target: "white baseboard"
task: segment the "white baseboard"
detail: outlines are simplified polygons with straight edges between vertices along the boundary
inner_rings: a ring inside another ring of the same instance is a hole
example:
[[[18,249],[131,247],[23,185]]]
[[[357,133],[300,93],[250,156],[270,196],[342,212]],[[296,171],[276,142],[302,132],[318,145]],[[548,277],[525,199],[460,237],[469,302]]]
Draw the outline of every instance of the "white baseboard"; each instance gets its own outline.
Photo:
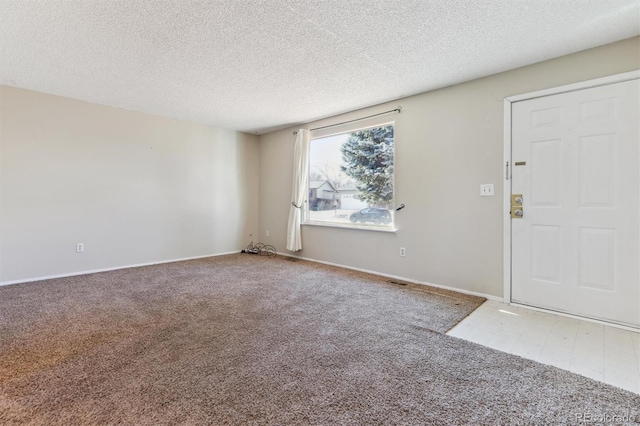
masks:
[[[500,302],[504,302],[502,297],[490,295],[449,286],[420,281],[412,279],[379,272],[360,268],[357,268],[345,265],[308,258],[300,256],[296,256],[289,253],[283,253],[279,252],[276,254],[284,256],[317,263],[334,266],[356,271],[367,273],[410,283],[415,284],[429,286],[445,290],[448,290],[469,295],[483,297],[489,300]]]
[[[36,277],[24,279],[0,282],[0,286],[47,280],[49,279],[62,278],[74,276],[91,274],[138,267],[185,261],[210,257],[215,257],[232,254],[239,253],[240,249],[236,251],[191,257],[167,260],[152,262],[119,266],[99,269],[69,273],[47,276]]]
[[[503,302],[503,298],[491,295],[443,285],[420,281],[408,278],[355,267],[298,256],[287,253],[278,252],[279,255],[342,268],[371,274],[415,284],[429,286],[475,296],[483,297],[491,301]],[[238,253],[240,250],[228,252],[191,257],[159,261],[127,265],[76,272],[47,276],[35,277],[24,279],[0,282],[0,286],[47,280],[50,279],[60,278],[104,272],[132,268],[184,261],[204,258],[221,256]]]

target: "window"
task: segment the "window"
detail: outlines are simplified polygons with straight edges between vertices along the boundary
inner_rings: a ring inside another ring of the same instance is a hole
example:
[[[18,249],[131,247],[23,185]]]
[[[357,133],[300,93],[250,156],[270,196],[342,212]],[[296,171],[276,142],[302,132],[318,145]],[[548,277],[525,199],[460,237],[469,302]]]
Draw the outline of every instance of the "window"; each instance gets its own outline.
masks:
[[[309,149],[309,184],[304,223],[375,229],[393,229],[394,179],[394,123],[379,123],[367,127],[347,130],[331,128],[331,133],[326,129],[312,132]]]

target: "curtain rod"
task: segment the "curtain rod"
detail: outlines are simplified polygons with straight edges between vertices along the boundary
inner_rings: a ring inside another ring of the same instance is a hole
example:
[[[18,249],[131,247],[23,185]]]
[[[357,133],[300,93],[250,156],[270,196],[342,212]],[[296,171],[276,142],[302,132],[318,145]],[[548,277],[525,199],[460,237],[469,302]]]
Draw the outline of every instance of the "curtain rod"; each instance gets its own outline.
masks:
[[[396,112],[400,113],[402,109],[402,106],[398,106],[397,108],[390,110],[371,115],[351,120],[338,123],[319,127],[315,128],[309,130],[312,131],[328,128],[337,126],[354,122],[382,115],[394,112]],[[293,135],[297,135],[298,131],[293,131]]]

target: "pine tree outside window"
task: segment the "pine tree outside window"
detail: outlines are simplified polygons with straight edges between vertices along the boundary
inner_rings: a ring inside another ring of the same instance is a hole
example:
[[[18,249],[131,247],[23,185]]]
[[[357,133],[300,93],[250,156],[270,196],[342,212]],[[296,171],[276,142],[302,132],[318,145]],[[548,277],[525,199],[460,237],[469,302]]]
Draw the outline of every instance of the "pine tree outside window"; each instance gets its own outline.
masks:
[[[386,122],[373,124],[369,122],[354,127],[352,123],[350,130],[344,127],[316,132],[312,132],[309,150],[309,185],[308,198],[305,204],[304,224],[383,230],[394,230],[394,122]]]

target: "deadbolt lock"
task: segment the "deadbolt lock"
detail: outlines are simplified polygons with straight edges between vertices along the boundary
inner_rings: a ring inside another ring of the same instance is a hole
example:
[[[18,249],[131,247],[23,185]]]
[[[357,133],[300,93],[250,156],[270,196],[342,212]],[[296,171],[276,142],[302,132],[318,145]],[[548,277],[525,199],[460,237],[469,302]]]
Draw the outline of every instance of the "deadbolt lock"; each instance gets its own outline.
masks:
[[[519,219],[523,217],[523,195],[521,194],[512,194],[511,197],[511,218],[517,218]]]

